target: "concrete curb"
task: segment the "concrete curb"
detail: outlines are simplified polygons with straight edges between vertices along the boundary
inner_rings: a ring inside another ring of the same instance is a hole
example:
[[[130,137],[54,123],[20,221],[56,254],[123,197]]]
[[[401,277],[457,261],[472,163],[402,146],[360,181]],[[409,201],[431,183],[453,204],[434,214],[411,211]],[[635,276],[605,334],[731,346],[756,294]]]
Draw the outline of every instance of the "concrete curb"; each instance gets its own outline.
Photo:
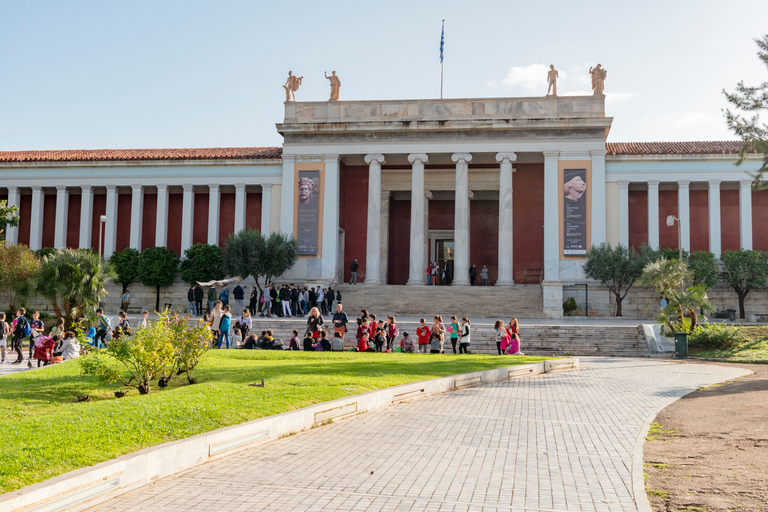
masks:
[[[579,368],[579,358],[567,358],[537,363],[512,366],[451,376],[411,383],[351,396],[200,434],[187,438],[151,447],[85,468],[72,471],[0,496],[0,511],[48,512],[85,509],[162,478],[249,447],[283,437],[334,420],[346,418],[360,413],[378,410],[391,405],[434,394],[555,371]]]

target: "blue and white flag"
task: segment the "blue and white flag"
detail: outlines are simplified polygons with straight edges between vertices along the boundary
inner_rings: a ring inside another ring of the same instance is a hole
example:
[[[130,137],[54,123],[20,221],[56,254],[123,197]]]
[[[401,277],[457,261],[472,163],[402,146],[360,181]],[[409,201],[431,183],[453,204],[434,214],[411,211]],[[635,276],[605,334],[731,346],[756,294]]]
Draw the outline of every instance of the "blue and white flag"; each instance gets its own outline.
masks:
[[[443,19],[441,36],[440,49],[440,60],[441,64],[443,63],[444,45],[444,21]]]

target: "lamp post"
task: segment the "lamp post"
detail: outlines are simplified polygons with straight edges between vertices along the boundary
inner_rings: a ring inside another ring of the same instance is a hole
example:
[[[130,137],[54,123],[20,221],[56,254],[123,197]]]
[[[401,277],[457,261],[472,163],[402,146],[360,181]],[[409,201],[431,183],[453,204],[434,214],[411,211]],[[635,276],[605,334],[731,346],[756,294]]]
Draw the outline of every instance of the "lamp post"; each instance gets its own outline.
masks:
[[[666,220],[666,225],[671,228],[677,220],[678,226],[678,237],[679,257],[679,261],[682,262],[683,260],[682,252],[683,252],[682,248],[682,244],[681,227],[680,221],[677,217],[673,215],[669,215]]]
[[[101,215],[100,217],[99,232],[99,255],[103,257],[102,246],[103,232],[104,226],[107,220],[107,216],[105,215]]]

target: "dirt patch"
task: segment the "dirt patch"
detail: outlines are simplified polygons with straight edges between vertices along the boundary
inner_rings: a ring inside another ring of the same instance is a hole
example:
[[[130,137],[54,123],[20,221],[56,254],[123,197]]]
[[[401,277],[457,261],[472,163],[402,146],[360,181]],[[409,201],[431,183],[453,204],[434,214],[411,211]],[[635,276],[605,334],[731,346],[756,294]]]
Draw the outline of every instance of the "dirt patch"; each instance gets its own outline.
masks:
[[[673,403],[657,416],[644,446],[646,489],[654,512],[679,511],[697,512],[742,511],[768,511],[768,365],[716,364],[751,369],[754,374],[718,385],[701,389]]]

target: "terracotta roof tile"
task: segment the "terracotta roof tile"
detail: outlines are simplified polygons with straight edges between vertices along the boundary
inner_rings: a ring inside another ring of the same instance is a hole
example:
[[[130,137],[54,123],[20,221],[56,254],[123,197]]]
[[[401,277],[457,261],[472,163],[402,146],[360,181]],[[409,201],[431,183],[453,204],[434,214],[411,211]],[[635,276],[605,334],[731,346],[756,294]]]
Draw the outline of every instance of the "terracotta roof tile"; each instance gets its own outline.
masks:
[[[0,162],[54,162],[77,161],[131,161],[154,160],[195,160],[218,159],[280,159],[282,154],[282,147],[244,147],[240,148],[189,148],[167,149],[115,149],[93,150],[53,150],[31,151],[0,151]]]
[[[741,149],[742,145],[742,141],[686,141],[682,142],[626,142],[606,143],[607,155],[669,155],[692,154],[737,154]]]

